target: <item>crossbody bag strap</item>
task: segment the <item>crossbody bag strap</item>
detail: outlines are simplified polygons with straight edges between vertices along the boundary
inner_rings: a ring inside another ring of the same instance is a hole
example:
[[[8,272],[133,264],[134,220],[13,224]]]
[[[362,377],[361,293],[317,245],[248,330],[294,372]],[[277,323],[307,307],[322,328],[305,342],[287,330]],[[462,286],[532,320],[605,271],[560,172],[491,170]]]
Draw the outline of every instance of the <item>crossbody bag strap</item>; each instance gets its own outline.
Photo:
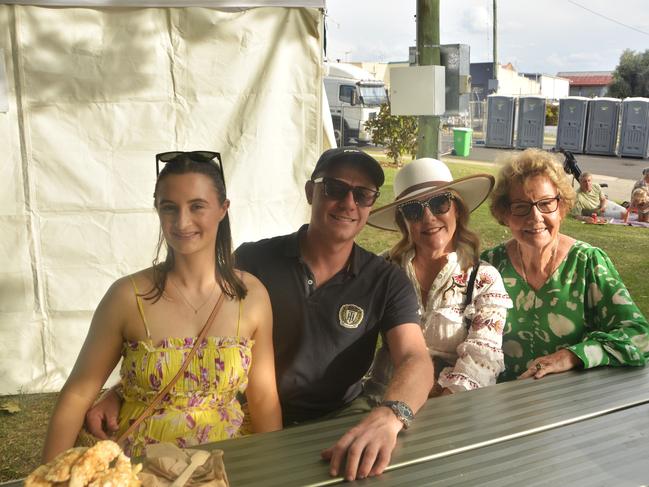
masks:
[[[126,431],[119,436],[116,442],[122,446],[124,441],[145,419],[151,415],[155,408],[177,382],[184,373],[189,364],[206,335],[224,299],[225,293],[222,293],[214,307],[198,336],[192,348],[186,357],[175,376],[171,380],[156,396],[138,418],[136,418]]]
[[[467,306],[471,303],[475,284],[476,279],[480,264],[479,260],[474,266],[470,275],[469,280],[467,284],[467,290],[464,305]]]

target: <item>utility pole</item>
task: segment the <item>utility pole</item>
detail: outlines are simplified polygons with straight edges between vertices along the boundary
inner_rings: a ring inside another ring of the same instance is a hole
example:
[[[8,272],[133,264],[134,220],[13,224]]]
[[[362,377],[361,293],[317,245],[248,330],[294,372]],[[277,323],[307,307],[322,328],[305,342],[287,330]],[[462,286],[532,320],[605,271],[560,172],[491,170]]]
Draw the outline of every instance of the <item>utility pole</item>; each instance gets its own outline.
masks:
[[[440,0],[417,0],[417,44],[418,62],[420,66],[441,64],[440,51],[440,31],[439,27],[440,7]],[[418,142],[417,157],[429,157],[438,158],[439,152],[438,141],[440,120],[439,116],[419,116],[418,121]]]
[[[493,0],[493,75],[493,79],[498,80],[498,71],[497,48],[497,0]]]

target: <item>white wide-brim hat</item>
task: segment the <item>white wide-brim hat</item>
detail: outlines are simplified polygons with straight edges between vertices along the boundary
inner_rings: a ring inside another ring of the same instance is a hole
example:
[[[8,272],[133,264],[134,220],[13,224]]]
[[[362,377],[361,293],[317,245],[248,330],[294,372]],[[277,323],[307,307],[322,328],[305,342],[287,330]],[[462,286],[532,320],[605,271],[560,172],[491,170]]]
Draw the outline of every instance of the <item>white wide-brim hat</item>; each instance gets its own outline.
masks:
[[[488,196],[495,183],[495,178],[487,174],[478,174],[454,180],[448,167],[441,161],[430,158],[421,158],[411,162],[398,171],[395,177],[393,186],[395,198],[393,202],[372,211],[368,219],[368,223],[373,226],[384,230],[399,231],[395,218],[398,205],[409,200],[418,199],[446,191],[451,190],[458,194],[470,213],[482,204]]]

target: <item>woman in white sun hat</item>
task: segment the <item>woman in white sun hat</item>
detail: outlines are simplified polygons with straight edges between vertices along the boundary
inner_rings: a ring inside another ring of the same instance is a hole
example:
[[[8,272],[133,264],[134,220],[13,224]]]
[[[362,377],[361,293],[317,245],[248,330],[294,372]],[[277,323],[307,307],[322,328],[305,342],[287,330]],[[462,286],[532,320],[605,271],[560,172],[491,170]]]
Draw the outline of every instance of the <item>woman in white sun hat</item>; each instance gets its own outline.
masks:
[[[404,269],[413,283],[419,299],[422,327],[430,355],[435,364],[436,383],[430,396],[455,393],[495,384],[498,376],[504,369],[502,339],[507,309],[513,305],[495,268],[484,262],[479,262],[479,237],[468,228],[469,214],[487,198],[494,184],[494,179],[491,175],[479,174],[454,180],[448,168],[443,162],[427,157],[410,162],[396,174],[394,182],[394,202],[372,211],[368,224],[382,229],[401,232],[401,240],[385,254],[387,258]],[[365,393],[377,400],[381,397],[392,374],[389,353],[384,342],[365,381]]]

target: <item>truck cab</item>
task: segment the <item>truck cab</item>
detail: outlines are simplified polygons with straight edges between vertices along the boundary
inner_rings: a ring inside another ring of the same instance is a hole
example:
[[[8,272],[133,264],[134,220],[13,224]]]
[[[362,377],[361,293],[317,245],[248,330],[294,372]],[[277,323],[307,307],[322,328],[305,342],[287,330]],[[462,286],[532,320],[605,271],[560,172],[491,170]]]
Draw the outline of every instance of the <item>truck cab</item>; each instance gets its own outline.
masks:
[[[344,63],[326,63],[325,69],[324,85],[329,104],[336,141],[338,145],[348,145],[352,140],[361,145],[365,145],[371,141],[371,135],[364,127],[365,122],[374,118],[378,115],[381,105],[388,102],[387,92],[383,81],[378,80],[367,71],[353,65]]]

